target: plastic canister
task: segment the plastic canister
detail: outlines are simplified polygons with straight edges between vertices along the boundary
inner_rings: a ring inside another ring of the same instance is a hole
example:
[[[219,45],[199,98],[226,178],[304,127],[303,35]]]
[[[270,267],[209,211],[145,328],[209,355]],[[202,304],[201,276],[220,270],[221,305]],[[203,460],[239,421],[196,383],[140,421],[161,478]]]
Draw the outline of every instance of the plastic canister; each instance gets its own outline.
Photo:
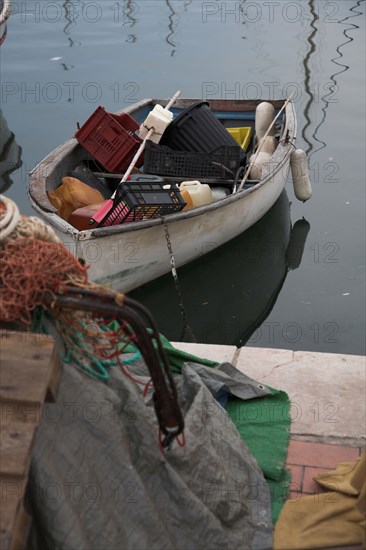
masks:
[[[186,181],[181,183],[179,187],[180,192],[186,189],[188,191],[193,204],[193,207],[197,207],[203,205],[211,203],[213,201],[212,192],[210,186],[206,184],[202,184],[196,180],[194,181]]]
[[[154,143],[158,144],[165,130],[170,123],[173,119],[173,113],[169,110],[157,104],[148,115],[144,122],[140,126],[139,138],[144,139],[148,132],[153,126],[154,132],[150,138]]]

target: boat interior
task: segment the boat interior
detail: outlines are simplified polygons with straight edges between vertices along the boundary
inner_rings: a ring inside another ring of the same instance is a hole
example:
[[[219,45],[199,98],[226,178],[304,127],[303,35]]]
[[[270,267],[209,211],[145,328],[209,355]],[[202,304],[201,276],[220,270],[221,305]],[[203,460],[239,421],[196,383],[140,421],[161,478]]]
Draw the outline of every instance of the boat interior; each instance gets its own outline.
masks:
[[[213,100],[206,102],[195,99],[178,99],[171,109],[174,122],[199,103],[208,105],[211,113],[231,139],[231,145],[220,146],[212,153],[196,151],[192,152],[171,150],[166,144],[157,144],[147,140],[145,149],[139,160],[131,171],[129,186],[135,188],[137,184],[152,186],[155,190],[159,186],[171,202],[178,203],[177,195],[182,186],[193,181],[200,185],[200,192],[207,187],[212,191],[212,198],[208,202],[221,200],[238,191],[245,190],[258,184],[261,178],[262,166],[257,171],[253,165],[253,157],[256,165],[260,158],[258,147],[260,143],[257,134],[257,106],[272,104],[272,117],[277,115],[271,134],[263,139],[272,140],[268,153],[263,153],[267,162],[274,153],[284,132],[286,120],[285,113],[280,112],[284,106],[284,101],[268,101]],[[89,151],[77,139],[73,138],[51,153],[43,162],[44,166],[40,178],[31,178],[30,195],[42,209],[57,214],[79,230],[89,229],[89,220],[101,205],[100,194],[104,202],[111,198],[119,206],[122,200],[116,191],[126,171],[126,165],[123,170],[111,168]],[[115,118],[126,114],[133,118],[137,128],[141,126],[156,106],[166,107],[168,100],[144,100],[125,109],[116,115],[106,114]],[[104,220],[98,227],[131,221],[138,221],[162,215],[162,211],[157,208],[143,208],[142,214],[138,215],[141,210],[136,206],[136,212],[117,219]],[[62,184],[67,178],[78,180],[98,193],[91,193],[89,198],[84,198],[84,190],[67,189],[66,194],[62,195]],[[151,192],[147,197],[146,193],[131,198],[141,205],[152,197]],[[192,188],[187,187],[189,207],[193,208],[202,204],[191,202]],[[234,152],[241,157],[233,164],[230,154]],[[82,126],[77,122],[76,137],[80,132],[80,128],[86,127],[90,120]],[[178,207],[175,203],[174,210],[164,209],[164,215],[177,211]],[[69,219],[70,214],[77,210],[81,217]],[[63,212],[61,202],[66,200],[71,202]],[[130,135],[140,133],[127,130]],[[196,137],[192,134],[192,144]],[[172,190],[179,189],[174,195]],[[124,189],[126,194],[126,183]]]

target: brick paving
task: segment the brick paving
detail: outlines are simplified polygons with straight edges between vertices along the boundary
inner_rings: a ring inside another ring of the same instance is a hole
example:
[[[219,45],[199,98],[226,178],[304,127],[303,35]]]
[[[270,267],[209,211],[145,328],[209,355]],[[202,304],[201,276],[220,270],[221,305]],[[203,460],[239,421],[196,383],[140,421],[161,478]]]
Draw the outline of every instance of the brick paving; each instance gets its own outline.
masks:
[[[286,465],[291,473],[290,498],[297,498],[302,494],[317,494],[324,491],[312,478],[316,475],[330,470],[334,470],[339,463],[344,462],[353,462],[359,458],[362,450],[358,447],[348,447],[344,446],[300,441],[296,440],[290,440]]]
[[[360,455],[360,449],[357,447],[347,447],[339,445],[334,445],[318,443],[307,442],[295,440],[290,440],[287,458],[288,464],[307,466],[312,466],[317,468],[330,469],[335,469],[338,464],[342,462],[354,462]]]

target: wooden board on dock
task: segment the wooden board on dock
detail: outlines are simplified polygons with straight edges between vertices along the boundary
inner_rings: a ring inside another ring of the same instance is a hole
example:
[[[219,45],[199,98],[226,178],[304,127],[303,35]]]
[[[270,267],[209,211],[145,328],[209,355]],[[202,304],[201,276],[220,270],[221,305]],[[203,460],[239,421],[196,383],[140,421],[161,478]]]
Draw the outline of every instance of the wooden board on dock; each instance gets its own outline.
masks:
[[[61,371],[61,367],[54,345],[54,341],[45,335],[23,332],[1,330],[0,345],[0,419],[1,434],[0,445],[0,470],[1,514],[0,524],[1,534],[1,549],[6,550],[20,550],[26,546],[31,520],[23,506],[24,493],[27,483],[33,438],[42,414],[42,407],[45,400],[55,395]]]

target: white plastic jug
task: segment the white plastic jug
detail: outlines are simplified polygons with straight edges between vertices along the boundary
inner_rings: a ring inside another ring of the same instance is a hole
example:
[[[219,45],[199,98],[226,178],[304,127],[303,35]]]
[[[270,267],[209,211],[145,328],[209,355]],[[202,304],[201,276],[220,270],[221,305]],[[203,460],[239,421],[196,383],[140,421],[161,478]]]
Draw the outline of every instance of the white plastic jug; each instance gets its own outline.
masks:
[[[180,190],[186,189],[188,190],[193,203],[193,206],[196,207],[207,204],[211,203],[213,201],[212,192],[210,186],[206,184],[202,184],[196,180],[194,181],[186,181],[181,183],[179,187]]]
[[[164,108],[160,105],[157,104],[148,115],[144,122],[140,125],[139,138],[144,139],[148,132],[153,126],[154,132],[150,138],[154,143],[158,144],[165,130],[170,123],[173,119],[173,113],[169,110]]]

